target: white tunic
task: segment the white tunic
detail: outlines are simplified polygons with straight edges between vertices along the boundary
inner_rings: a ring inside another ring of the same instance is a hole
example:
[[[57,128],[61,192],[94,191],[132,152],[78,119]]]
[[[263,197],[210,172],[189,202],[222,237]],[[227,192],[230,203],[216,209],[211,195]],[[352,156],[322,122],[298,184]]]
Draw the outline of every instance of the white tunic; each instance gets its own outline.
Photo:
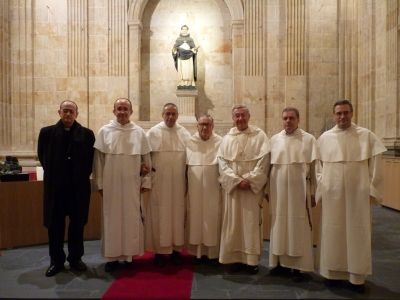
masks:
[[[152,150],[151,155],[153,168],[152,173],[152,189],[146,203],[146,216],[145,220],[146,242],[146,249],[161,254],[169,254],[174,250],[179,250],[184,244],[184,224],[186,204],[185,202],[186,182],[185,176],[186,164],[186,144],[191,135],[185,128],[178,124],[171,128],[167,127],[163,121],[150,129],[147,134]]]
[[[223,215],[220,252],[219,261],[224,264],[233,263],[244,263],[250,265],[258,265],[262,247],[262,213],[263,189],[267,179],[267,172],[269,168],[269,140],[265,133],[257,127],[250,126],[245,131],[239,131],[233,127],[223,139],[221,144],[219,158],[220,176],[220,180],[223,190]],[[251,190],[242,190],[236,187],[243,179],[250,180]]]
[[[386,149],[374,134],[366,129],[353,124],[348,129],[342,130],[336,126],[322,135],[318,140],[322,164],[322,172],[318,174],[317,201],[322,201],[322,220],[320,254],[320,272],[324,277],[332,279],[348,279],[355,284],[364,284],[365,276],[372,273],[371,260],[371,223],[370,196],[380,201],[383,181],[380,164],[380,154]]]
[[[271,139],[271,166],[269,190],[271,222],[270,247],[269,263],[270,267],[278,266],[278,262],[283,266],[304,271],[314,271],[312,235],[311,204],[311,195],[315,194],[316,181],[313,162],[317,159],[317,152],[316,141],[314,137],[301,129],[297,129],[293,134],[288,135],[284,130],[275,135]]]
[[[187,145],[186,151],[187,156],[188,196],[188,226],[187,230],[188,234],[188,252],[193,255],[199,258],[204,255],[211,259],[217,258],[219,254],[219,249],[221,221],[221,205],[222,201],[220,184],[218,180],[219,174],[217,156],[219,147],[222,139],[219,135],[213,134],[207,141],[203,141],[197,132],[191,138]]]
[[[149,158],[150,146],[142,128],[132,123],[122,125],[113,120],[99,130],[95,143],[94,176],[98,189],[103,190],[103,226],[102,247],[103,255],[112,260],[122,259],[130,261],[134,255],[142,255],[144,251],[144,233],[141,212],[141,200],[140,187],[151,188],[150,176],[141,178],[140,169],[143,158],[151,168],[151,163]]]

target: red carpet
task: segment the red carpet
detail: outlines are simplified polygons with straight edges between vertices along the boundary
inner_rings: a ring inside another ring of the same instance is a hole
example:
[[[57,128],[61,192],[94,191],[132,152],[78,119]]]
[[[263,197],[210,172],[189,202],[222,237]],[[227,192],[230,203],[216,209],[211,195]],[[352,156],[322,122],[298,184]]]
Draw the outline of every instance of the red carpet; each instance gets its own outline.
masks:
[[[175,266],[168,258],[166,267],[156,267],[153,262],[153,254],[146,252],[144,256],[139,258],[134,258],[134,266],[132,270],[122,270],[118,277],[104,294],[102,299],[190,299],[193,274],[193,269],[190,256],[183,255],[184,264],[180,266]]]

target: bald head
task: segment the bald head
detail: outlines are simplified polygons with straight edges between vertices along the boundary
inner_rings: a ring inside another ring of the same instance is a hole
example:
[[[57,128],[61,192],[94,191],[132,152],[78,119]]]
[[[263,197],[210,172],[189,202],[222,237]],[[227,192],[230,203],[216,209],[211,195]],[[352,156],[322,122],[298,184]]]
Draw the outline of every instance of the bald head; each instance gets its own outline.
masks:
[[[78,115],[78,108],[77,104],[73,101],[69,100],[65,100],[60,103],[60,106],[58,112],[61,120],[64,126],[64,127],[69,128],[72,126],[76,119]]]
[[[179,115],[178,111],[178,107],[173,103],[167,103],[163,106],[163,110],[162,115],[165,125],[170,128],[174,127],[174,125],[175,125]]]
[[[126,125],[124,124],[130,123],[130,117],[133,113],[131,101],[129,99],[125,98],[118,98],[114,103],[114,107],[113,112],[116,117],[118,123],[122,124],[120,125]]]

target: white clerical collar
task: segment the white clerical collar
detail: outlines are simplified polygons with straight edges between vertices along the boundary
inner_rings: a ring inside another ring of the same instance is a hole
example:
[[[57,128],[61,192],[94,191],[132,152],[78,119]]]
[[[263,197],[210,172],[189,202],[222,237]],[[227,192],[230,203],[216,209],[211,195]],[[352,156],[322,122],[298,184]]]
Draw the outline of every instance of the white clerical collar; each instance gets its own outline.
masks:
[[[299,132],[299,127],[297,127],[292,133],[288,133],[285,129],[284,132],[287,137],[288,136],[293,136],[298,134]]]

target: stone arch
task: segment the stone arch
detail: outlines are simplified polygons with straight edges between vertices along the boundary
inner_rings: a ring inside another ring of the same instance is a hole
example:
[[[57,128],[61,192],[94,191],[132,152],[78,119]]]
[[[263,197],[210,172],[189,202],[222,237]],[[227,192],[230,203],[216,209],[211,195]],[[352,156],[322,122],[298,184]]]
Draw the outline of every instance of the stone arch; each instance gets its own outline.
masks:
[[[128,28],[129,39],[128,37],[129,59],[128,93],[133,105],[134,111],[140,112],[135,117],[135,121],[144,121],[148,120],[145,112],[141,108],[146,107],[146,103],[142,101],[140,93],[141,89],[141,68],[142,64],[141,51],[141,42],[143,23],[143,15],[149,0],[131,0],[128,10]],[[243,74],[243,69],[241,63],[243,60],[243,42],[242,37],[244,29],[244,17],[243,6],[240,0],[223,0],[229,12],[231,20],[232,63],[232,83],[231,90],[233,104],[241,102],[243,91],[243,85],[242,80]]]
[[[149,0],[132,0],[128,10],[128,24],[141,24],[143,12]],[[236,23],[239,21],[243,21],[244,16],[243,11],[243,7],[240,0],[224,0],[228,8],[231,15],[232,23]]]

